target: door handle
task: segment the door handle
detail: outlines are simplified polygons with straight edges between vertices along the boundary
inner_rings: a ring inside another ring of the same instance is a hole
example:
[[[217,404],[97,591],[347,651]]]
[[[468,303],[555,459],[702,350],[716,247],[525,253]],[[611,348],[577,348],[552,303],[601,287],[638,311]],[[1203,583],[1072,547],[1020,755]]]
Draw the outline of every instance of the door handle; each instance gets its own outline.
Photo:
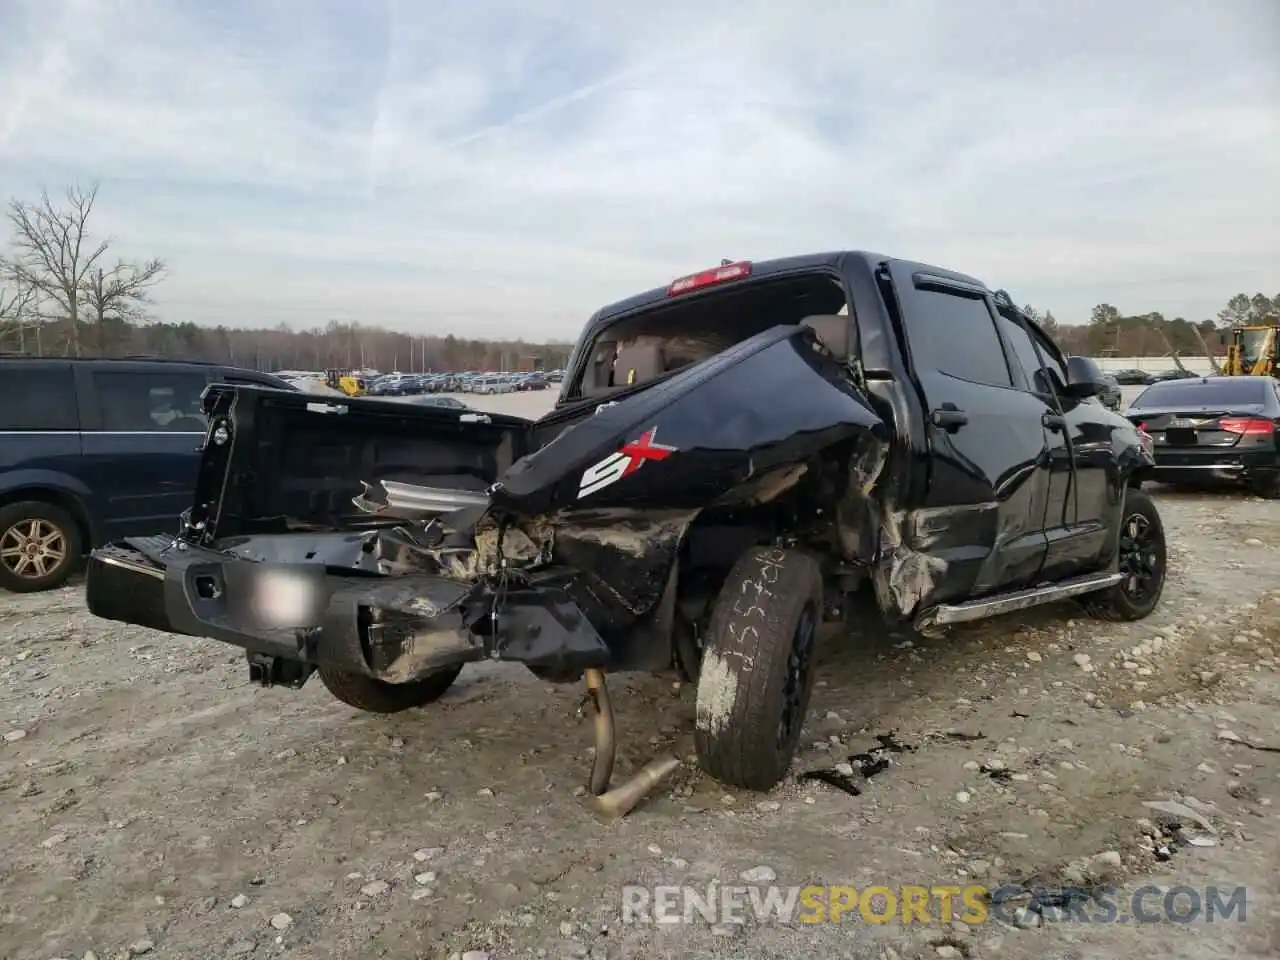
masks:
[[[953,433],[968,423],[968,418],[966,413],[958,409],[953,403],[943,403],[940,408],[932,411],[930,415],[930,422],[935,426],[949,433]]]
[[[1065,417],[1054,413],[1045,412],[1042,416],[1041,421],[1043,426],[1052,432],[1060,432],[1064,430],[1066,426],[1066,421]]]

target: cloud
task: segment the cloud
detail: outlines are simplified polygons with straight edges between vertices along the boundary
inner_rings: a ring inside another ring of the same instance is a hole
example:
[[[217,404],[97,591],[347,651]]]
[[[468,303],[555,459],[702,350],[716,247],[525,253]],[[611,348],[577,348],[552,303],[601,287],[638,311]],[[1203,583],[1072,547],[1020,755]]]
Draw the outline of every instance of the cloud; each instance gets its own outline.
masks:
[[[1212,315],[1232,292],[1280,289],[1280,64],[1273,53],[1280,17],[1275,0],[1228,0],[1209,8],[1133,0],[1043,6],[1000,2],[864,4],[819,0],[598,5],[568,0],[348,4],[342,0],[242,0],[210,6],[176,0],[19,0],[0,9],[0,184],[19,194],[75,180],[102,182],[98,227],[127,254],[167,256],[173,268],[157,299],[166,316],[203,323],[312,325],[343,317],[415,330],[572,337],[593,308],[730,256],[756,259],[844,247],[875,249],[972,273],[1068,320],[1084,320],[1095,302],[1198,318]]]

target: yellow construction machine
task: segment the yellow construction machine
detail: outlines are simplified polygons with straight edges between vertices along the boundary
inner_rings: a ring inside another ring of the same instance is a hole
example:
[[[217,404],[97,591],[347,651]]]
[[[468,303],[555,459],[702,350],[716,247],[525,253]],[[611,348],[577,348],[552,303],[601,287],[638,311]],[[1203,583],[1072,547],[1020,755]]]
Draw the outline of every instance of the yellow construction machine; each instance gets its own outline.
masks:
[[[351,370],[327,369],[325,373],[325,383],[332,389],[339,390],[348,396],[362,396],[366,391],[366,385],[363,379],[354,375]]]
[[[1280,377],[1280,318],[1269,318],[1267,323],[1239,326],[1224,334],[1223,338],[1227,345],[1227,358],[1222,372],[1226,375],[1259,375]]]

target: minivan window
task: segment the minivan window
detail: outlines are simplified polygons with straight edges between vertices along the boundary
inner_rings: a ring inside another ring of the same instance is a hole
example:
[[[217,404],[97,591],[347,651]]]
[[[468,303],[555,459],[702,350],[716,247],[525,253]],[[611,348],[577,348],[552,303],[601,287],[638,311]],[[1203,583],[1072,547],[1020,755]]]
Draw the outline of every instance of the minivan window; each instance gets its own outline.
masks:
[[[47,431],[79,430],[79,422],[73,373],[70,365],[30,365],[24,360],[0,367],[0,430]]]
[[[158,371],[154,372],[94,371],[93,376],[100,405],[103,430],[125,432],[204,432],[208,425],[200,408],[200,397],[207,383],[206,377],[199,373]]]

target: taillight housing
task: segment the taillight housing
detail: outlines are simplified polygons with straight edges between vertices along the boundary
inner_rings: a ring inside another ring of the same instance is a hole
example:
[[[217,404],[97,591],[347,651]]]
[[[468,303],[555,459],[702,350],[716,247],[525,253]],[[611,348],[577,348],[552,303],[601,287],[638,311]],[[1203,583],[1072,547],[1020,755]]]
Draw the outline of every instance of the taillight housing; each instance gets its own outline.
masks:
[[[1137,431],[1140,447],[1149,455],[1154,455],[1154,440],[1153,436],[1145,431],[1140,424]]]
[[[751,275],[752,265],[750,261],[738,261],[679,278],[671,283],[667,291],[667,296],[676,296],[717,284],[744,278]]]
[[[1219,422],[1219,427],[1224,431],[1245,436],[1258,436],[1273,435],[1275,431],[1275,425],[1273,421],[1259,418],[1239,417],[1222,418]]]

